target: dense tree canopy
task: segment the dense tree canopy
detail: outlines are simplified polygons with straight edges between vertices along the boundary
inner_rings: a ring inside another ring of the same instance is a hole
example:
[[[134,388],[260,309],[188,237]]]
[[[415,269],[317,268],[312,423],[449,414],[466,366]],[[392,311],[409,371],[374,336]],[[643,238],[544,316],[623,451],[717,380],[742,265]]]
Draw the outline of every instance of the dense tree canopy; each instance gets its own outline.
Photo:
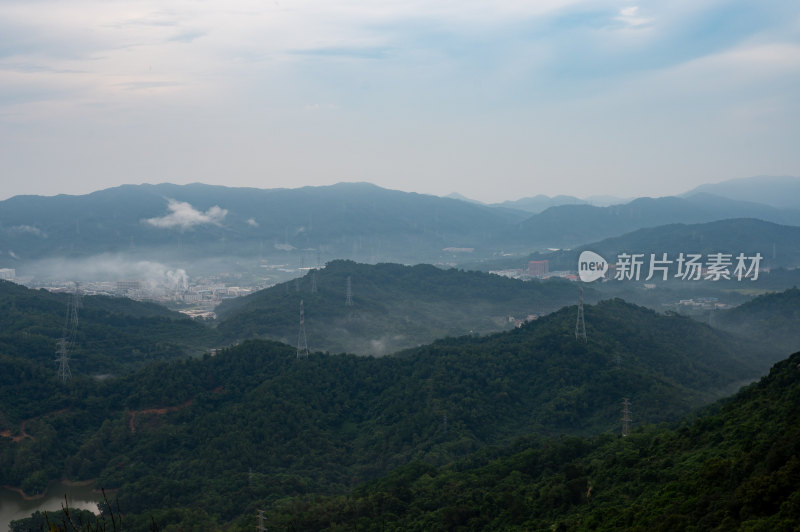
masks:
[[[257,505],[277,506],[286,497],[341,493],[412,462],[441,467],[489,445],[503,444],[530,433],[557,437],[561,434],[588,435],[617,430],[622,397],[629,397],[634,409],[634,426],[678,419],[693,408],[719,397],[734,384],[757,376],[765,361],[726,335],[682,316],[664,315],[617,300],[585,308],[589,343],[577,342],[574,333],[576,307],[567,308],[513,330],[482,337],[449,338],[390,357],[378,358],[314,353],[307,359],[298,359],[293,346],[254,340],[203,358],[153,363],[130,375],[100,380],[77,376],[69,386],[61,386],[36,363],[5,354],[16,375],[2,382],[3,426],[9,435],[0,439],[0,468],[8,482],[31,493],[42,492],[50,478],[95,479],[98,486],[117,489],[121,508],[144,527],[152,514],[161,525],[185,526],[199,515],[179,509],[204,507],[206,521],[224,525],[252,512]]]

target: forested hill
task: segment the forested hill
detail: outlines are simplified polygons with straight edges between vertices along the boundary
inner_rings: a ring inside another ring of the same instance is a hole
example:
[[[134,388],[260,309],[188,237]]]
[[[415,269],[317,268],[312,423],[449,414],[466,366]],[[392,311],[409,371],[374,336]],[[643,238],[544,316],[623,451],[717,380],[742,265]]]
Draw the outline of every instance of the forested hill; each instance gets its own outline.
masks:
[[[486,333],[514,327],[508,318],[524,319],[529,315],[542,315],[576,302],[579,294],[576,284],[559,279],[525,282],[484,273],[440,269],[429,265],[405,266],[394,264],[371,265],[339,260],[328,263],[324,269],[310,272],[301,279],[281,284],[245,297],[225,302],[217,308],[219,319],[218,331],[230,341],[258,336],[295,344],[298,336],[300,300],[304,303],[305,321],[309,347],[313,350],[381,355],[430,342],[437,338],[475,333]],[[352,306],[346,306],[348,277],[351,285]],[[586,301],[595,301],[595,290],[586,289]]]
[[[508,226],[509,209],[502,211],[447,198],[390,190],[366,183],[340,183],[335,185],[292,189],[262,189],[213,186],[196,183],[188,185],[127,185],[78,196],[17,196],[0,202],[0,250],[12,249],[21,262],[51,257],[81,257],[107,253],[129,253],[137,257],[191,259],[220,255],[255,257],[267,255],[284,257],[292,251],[313,248],[331,256],[368,258],[375,255],[406,261],[434,260],[447,247],[476,247],[484,243],[488,235]]]
[[[782,292],[765,294],[757,297],[735,308],[719,312],[714,317],[714,325],[725,330],[756,340],[766,345],[771,345],[787,354],[795,351],[800,350],[800,289],[794,287]]]
[[[606,207],[597,207],[589,205],[563,205],[550,208],[517,224],[514,231],[506,231],[497,237],[498,241],[510,243],[521,242],[519,235],[525,235],[527,243],[546,247],[573,247],[626,233],[638,229],[680,223],[696,224],[735,218],[752,218],[787,225],[796,225],[800,223],[800,210],[778,209],[765,205],[732,200],[707,194],[698,194],[687,198],[670,197],[650,198],[638,198],[628,203]]]
[[[264,341],[247,342],[213,356],[152,365],[135,375],[98,382],[76,379],[71,388],[55,386],[11,363],[0,381],[0,432],[0,468],[8,482],[33,493],[44,488],[49,478],[97,479],[97,485],[116,489],[129,523],[148,522],[151,513],[160,525],[215,528],[289,495],[338,493],[414,460],[443,465],[487,445],[506,442],[521,434],[593,434],[617,428],[622,397],[630,398],[636,424],[675,420],[695,406],[707,403],[735,383],[754,378],[759,371],[744,347],[709,327],[680,316],[666,316],[616,300],[586,307],[588,343],[578,342],[574,335],[576,307],[570,307],[514,330],[485,337],[445,339],[399,356],[381,358],[315,354],[299,360],[293,347]]]
[[[119,373],[155,360],[175,358],[215,345],[215,334],[213,330],[180,314],[153,303],[136,302],[129,299],[103,296],[81,297],[75,346],[70,364],[73,372],[82,374]],[[67,310],[71,295],[31,289],[6,281],[0,281],[0,353],[20,357],[55,371],[54,359],[57,340],[63,336]]]
[[[576,270],[580,253],[585,250],[591,250],[606,258],[610,262],[615,262],[619,253],[641,253],[646,255],[667,253],[670,259],[675,260],[679,253],[697,253],[705,256],[711,253],[730,253],[734,258],[740,253],[750,256],[760,253],[762,257],[759,267],[770,269],[785,267],[791,268],[800,265],[800,227],[774,223],[751,218],[732,218],[702,223],[673,223],[626,232],[588,244],[583,244],[572,249],[546,253],[533,253],[526,260],[548,260],[551,270],[567,269]],[[483,263],[477,262],[464,266],[484,270],[512,267],[521,263],[520,258],[510,259],[497,259]],[[762,270],[759,287],[769,278],[769,273]]]
[[[270,527],[315,530],[505,530],[648,530],[669,532],[681,530],[742,530],[787,531],[800,529],[800,424],[800,352],[775,365],[768,376],[739,392],[733,399],[723,401],[707,415],[683,423],[674,430],[650,425],[633,431],[628,437],[606,434],[593,439],[563,438],[559,441],[530,436],[504,448],[486,449],[445,468],[416,462],[355,490],[352,495],[318,499],[312,503],[295,499],[276,504],[266,517]]]
[[[608,429],[616,424],[619,402],[624,395],[637,403],[638,422],[652,422],[669,418],[676,419],[691,408],[734,391],[736,386],[763,373],[779,355],[756,344],[749,344],[683,316],[672,314],[665,315],[615,299],[584,307],[588,343],[584,344],[575,340],[576,306],[568,307],[515,330],[479,338],[464,337],[441,340],[408,352],[408,356],[444,361],[470,359],[486,364],[479,373],[487,379],[502,378],[514,390],[525,387],[532,403],[519,406],[521,412],[534,412],[533,417],[553,434],[565,429],[589,432]],[[501,367],[495,367],[498,359],[503,361]]]

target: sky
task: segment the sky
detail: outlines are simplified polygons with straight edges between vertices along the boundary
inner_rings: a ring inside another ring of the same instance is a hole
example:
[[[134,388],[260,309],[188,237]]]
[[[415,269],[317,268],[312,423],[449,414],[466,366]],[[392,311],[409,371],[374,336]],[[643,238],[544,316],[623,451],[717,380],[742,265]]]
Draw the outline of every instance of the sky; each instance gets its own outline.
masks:
[[[3,0],[0,4],[0,199],[22,194],[81,194],[123,184],[172,182],[272,188],[368,181],[387,188],[440,195],[456,192],[487,203],[543,194],[650,196],[678,194],[701,184],[753,175],[800,175],[800,4],[795,0],[656,0],[652,1],[572,0],[403,0]]]

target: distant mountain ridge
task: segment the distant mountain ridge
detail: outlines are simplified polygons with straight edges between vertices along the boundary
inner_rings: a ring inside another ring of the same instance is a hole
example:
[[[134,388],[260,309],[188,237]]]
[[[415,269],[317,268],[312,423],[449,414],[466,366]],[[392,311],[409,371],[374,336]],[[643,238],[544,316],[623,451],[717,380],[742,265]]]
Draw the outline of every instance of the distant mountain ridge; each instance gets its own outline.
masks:
[[[782,209],[709,195],[698,195],[687,198],[670,197],[656,198],[639,198],[625,204],[606,207],[596,207],[589,205],[567,205],[550,208],[517,224],[514,231],[506,236],[506,242],[519,241],[524,238],[532,245],[547,247],[570,247],[630,232],[637,229],[679,223],[701,223],[733,218],[753,218],[786,225],[800,225],[800,211]]]
[[[701,193],[711,194],[731,199],[766,204],[777,208],[792,209],[800,209],[800,177],[788,176],[755,176],[757,177],[741,178],[728,180],[717,183],[701,185],[683,194],[686,198]]]
[[[574,250],[555,253],[553,259],[558,264],[571,264],[574,269],[580,251],[591,250],[601,254],[609,260],[613,260],[617,253],[625,252],[634,253],[665,253],[674,258],[680,253],[698,253],[703,255],[720,252],[735,255],[742,253],[753,257],[757,252],[762,255],[761,268],[773,268],[800,265],[800,227],[778,224],[750,218],[724,220],[693,224],[672,224],[651,228],[643,228],[624,235],[608,238],[592,244],[580,246]]]
[[[551,197],[544,195],[535,195],[537,196],[523,198],[516,200],[503,201],[495,206],[513,208],[533,213],[539,213],[549,208],[563,205],[582,204],[590,203],[585,200],[573,196],[565,195],[559,195]]]
[[[511,252],[524,253],[545,248],[570,248],[644,228],[676,223],[701,223],[724,219],[748,217],[786,225],[800,225],[800,210],[782,208],[700,192],[687,197],[639,198],[624,204],[600,207],[585,204],[557,205],[530,216],[518,207],[525,201],[538,203],[537,210],[549,202],[576,201],[570,197],[547,198],[540,196],[520,201],[520,205],[481,205],[460,200],[384,189],[367,183],[341,183],[333,186],[290,189],[256,189],[201,185],[128,185],[81,196],[19,196],[0,202],[0,268],[24,267],[42,259],[95,257],[102,254],[122,255],[131,260],[182,261],[196,267],[209,260],[250,261],[250,269],[259,260],[296,267],[339,258],[371,263],[381,262],[458,264]]]
[[[473,247],[508,223],[506,216],[485,207],[451,199],[389,190],[365,183],[341,183],[333,186],[267,190],[235,188],[197,184],[181,186],[171,184],[126,186],[100,191],[85,196],[15,197],[0,203],[0,258],[16,257],[20,261],[56,256],[85,256],[109,252],[147,253],[147,249],[156,249],[162,254],[200,257],[215,254],[258,257],[311,248],[319,250],[327,256],[380,260],[385,257],[414,261],[414,257],[433,258],[441,256],[443,248]]]

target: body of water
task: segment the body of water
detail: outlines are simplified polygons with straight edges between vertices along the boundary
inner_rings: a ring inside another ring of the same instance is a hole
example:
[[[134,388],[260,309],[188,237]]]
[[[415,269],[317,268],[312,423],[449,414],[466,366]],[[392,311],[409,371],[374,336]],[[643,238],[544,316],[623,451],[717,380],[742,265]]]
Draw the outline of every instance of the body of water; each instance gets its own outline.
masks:
[[[9,489],[0,488],[0,532],[7,532],[11,521],[28,517],[35,511],[57,511],[61,509],[65,501],[65,493],[70,508],[83,509],[98,513],[97,503],[102,500],[102,494],[94,493],[91,486],[72,486],[58,482],[50,484],[46,495],[42,498],[34,500],[26,500],[18,493]]]

